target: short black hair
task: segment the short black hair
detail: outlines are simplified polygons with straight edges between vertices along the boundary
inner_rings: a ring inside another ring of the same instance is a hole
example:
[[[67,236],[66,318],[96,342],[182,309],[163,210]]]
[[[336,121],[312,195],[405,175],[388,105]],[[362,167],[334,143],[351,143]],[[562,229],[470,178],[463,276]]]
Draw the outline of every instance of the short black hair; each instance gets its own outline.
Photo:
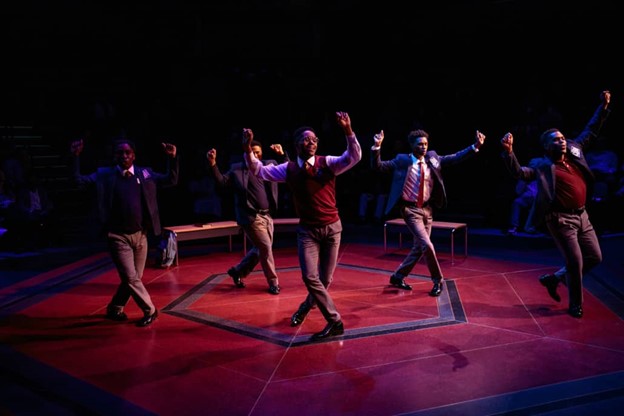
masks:
[[[293,134],[295,144],[296,143],[298,143],[303,137],[303,133],[306,131],[312,131],[316,136],[316,133],[312,127],[306,126],[301,126],[295,130]]]
[[[129,145],[134,152],[136,151],[136,147],[135,143],[131,140],[126,138],[118,138],[114,140],[113,145],[113,151],[114,151],[121,145],[125,144]]]
[[[540,139],[540,143],[546,148],[548,144],[551,140],[551,135],[556,132],[560,130],[556,128],[551,128],[546,130],[541,134]]]
[[[262,148],[262,143],[257,140],[252,140],[250,144],[251,147],[257,146],[261,148]]]
[[[424,130],[420,129],[416,129],[409,132],[407,138],[409,140],[414,139],[420,137],[424,137],[428,139],[429,139],[429,134]]]

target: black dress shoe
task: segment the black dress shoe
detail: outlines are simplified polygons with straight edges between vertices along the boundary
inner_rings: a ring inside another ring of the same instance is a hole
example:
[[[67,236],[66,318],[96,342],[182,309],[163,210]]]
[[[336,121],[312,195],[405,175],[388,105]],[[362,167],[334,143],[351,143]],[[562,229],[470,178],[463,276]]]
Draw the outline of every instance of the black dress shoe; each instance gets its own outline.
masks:
[[[434,284],[429,294],[431,296],[437,297],[438,296],[442,293],[443,288],[443,284],[440,280],[439,282],[434,282]]]
[[[114,312],[110,311],[105,315],[106,319],[107,319],[120,322],[128,320],[128,317],[125,312]]]
[[[560,302],[561,298],[557,292],[557,287],[559,283],[559,280],[556,275],[552,274],[545,274],[540,277],[539,280],[542,285],[546,287],[549,295],[554,301]]]
[[[281,289],[279,285],[271,285],[268,290],[269,293],[274,295],[278,295],[280,293]]]
[[[583,315],[583,311],[582,306],[578,305],[579,306],[570,306],[568,310],[569,315],[570,315],[575,318],[581,318]]]
[[[406,290],[412,290],[412,287],[406,283],[405,282],[403,278],[397,278],[391,275],[390,280],[390,284],[398,288]]]
[[[234,267],[230,267],[232,268],[228,269],[227,273],[232,279],[236,287],[240,288],[244,288],[245,286],[244,282],[242,280],[240,275]]]
[[[342,321],[338,321],[336,322],[332,322],[328,323],[324,329],[320,332],[313,334],[311,338],[313,340],[323,339],[331,336],[340,335],[344,333],[344,327]]]
[[[292,315],[291,320],[291,325],[292,327],[297,326],[302,324],[310,310],[304,307],[305,306],[300,306],[296,312]]]
[[[139,327],[144,327],[149,325],[153,323],[156,319],[158,315],[158,310],[156,310],[153,314],[145,316],[135,324]]]

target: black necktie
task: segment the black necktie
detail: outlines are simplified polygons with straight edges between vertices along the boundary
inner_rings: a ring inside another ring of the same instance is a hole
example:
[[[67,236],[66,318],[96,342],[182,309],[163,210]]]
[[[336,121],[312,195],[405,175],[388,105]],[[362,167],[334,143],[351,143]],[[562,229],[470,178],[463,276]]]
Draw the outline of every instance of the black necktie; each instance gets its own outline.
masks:
[[[124,177],[129,178],[133,176],[133,174],[128,170],[127,169],[124,173]]]

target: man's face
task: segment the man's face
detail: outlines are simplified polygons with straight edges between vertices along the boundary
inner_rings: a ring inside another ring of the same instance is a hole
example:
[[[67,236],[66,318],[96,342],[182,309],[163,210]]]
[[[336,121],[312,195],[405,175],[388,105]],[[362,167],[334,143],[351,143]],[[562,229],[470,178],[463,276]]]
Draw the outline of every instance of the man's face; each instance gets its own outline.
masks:
[[[262,160],[262,149],[261,147],[256,145],[257,146],[252,146],[251,149],[254,155],[258,160]]]
[[[567,150],[567,141],[564,136],[560,131],[553,131],[549,136],[550,140],[545,142],[544,146],[547,152],[551,155],[556,157],[565,154]]]
[[[299,156],[304,160],[308,159],[316,153],[318,143],[318,139],[315,135],[313,131],[305,130],[302,135],[297,142],[297,151]]]
[[[409,143],[412,149],[413,154],[417,157],[422,157],[426,154],[428,147],[428,138],[424,137],[409,138]]]
[[[115,149],[114,153],[115,163],[123,169],[125,170],[131,167],[135,159],[135,153],[131,146],[127,143],[123,143],[118,145]]]

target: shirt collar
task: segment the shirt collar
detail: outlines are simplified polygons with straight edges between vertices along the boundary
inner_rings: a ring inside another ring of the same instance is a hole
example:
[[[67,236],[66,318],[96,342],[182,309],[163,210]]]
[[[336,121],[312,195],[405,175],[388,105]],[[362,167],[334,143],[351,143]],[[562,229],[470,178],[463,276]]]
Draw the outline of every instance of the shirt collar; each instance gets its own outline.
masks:
[[[315,156],[311,156],[309,159],[305,160],[301,159],[298,155],[297,158],[299,167],[303,167],[305,163],[306,162],[310,164],[312,166],[314,166],[315,162]]]
[[[133,164],[128,170],[133,176],[135,173]],[[125,172],[124,168],[123,170],[118,164],[117,167],[117,168],[119,172],[123,175]]]
[[[410,153],[410,158],[411,156],[412,163],[417,163],[422,160],[424,163],[425,159],[424,156],[420,159],[416,157],[413,153]]]

